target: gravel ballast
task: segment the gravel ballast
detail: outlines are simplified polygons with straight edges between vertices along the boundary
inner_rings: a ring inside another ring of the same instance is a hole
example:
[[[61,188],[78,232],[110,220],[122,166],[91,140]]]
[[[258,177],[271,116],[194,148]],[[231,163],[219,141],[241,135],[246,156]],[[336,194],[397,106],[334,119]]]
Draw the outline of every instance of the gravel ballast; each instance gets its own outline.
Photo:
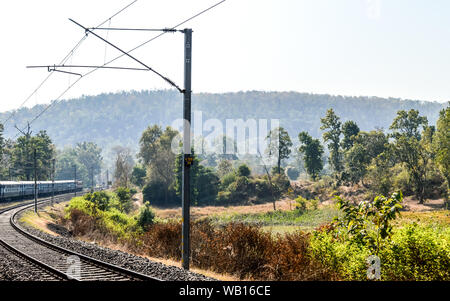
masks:
[[[215,279],[196,273],[190,272],[174,266],[170,266],[157,262],[155,262],[143,257],[107,248],[91,243],[84,242],[70,237],[54,236],[41,231],[20,222],[21,227],[25,229],[28,232],[50,243],[99,260],[147,275],[166,281],[214,281]],[[3,257],[0,252],[0,258]]]

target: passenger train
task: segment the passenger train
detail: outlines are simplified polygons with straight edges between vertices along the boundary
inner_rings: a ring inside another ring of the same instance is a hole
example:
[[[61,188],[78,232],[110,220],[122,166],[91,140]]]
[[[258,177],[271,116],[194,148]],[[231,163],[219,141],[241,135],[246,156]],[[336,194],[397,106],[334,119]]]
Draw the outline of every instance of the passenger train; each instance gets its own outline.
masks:
[[[30,198],[34,197],[34,189],[35,181],[23,181],[19,182],[9,181],[0,181],[0,202],[10,200],[17,199]],[[55,195],[58,194],[79,191],[81,191],[83,187],[82,181],[66,180],[64,181],[37,181],[37,188],[38,196],[42,196],[51,195],[53,190]],[[54,183],[54,189],[51,188]]]

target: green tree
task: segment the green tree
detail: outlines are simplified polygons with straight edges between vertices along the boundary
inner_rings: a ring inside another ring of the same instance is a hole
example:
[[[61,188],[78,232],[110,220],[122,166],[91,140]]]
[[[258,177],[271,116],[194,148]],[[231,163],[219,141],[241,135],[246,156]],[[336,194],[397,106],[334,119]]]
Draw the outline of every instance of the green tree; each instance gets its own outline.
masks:
[[[217,173],[220,178],[222,178],[226,175],[232,172],[233,172],[233,166],[230,160],[222,160],[218,163],[220,164],[217,167]]]
[[[250,168],[245,164],[243,164],[239,166],[237,172],[238,176],[249,177],[251,173],[251,172]]]
[[[131,176],[131,182],[135,185],[139,187],[143,187],[145,183],[146,171],[146,170],[142,165],[138,164],[133,167],[133,170]]]
[[[385,151],[388,143],[388,139],[381,129],[376,131],[366,132],[361,132],[352,138],[353,144],[345,153],[345,173],[349,181],[356,184],[362,181],[364,186],[364,178],[367,173],[368,168],[372,161],[372,160]]]
[[[420,205],[424,203],[425,189],[427,169],[429,163],[430,155],[426,148],[424,148],[421,142],[421,128],[426,129],[428,122],[426,117],[420,116],[418,110],[411,110],[408,112],[402,110],[398,112],[390,128],[393,131],[391,135],[395,140],[392,146],[395,155],[400,162],[404,163],[407,168],[413,183],[415,194],[418,197]]]
[[[342,128],[342,132],[344,136],[343,140],[342,141],[342,147],[345,151],[346,150],[350,149],[353,145],[356,137],[360,131],[360,130],[357,124],[353,121],[348,121],[343,124]]]
[[[77,155],[74,148],[67,147],[63,150],[57,151],[56,157],[55,174],[55,180],[67,180],[74,179],[75,175],[75,169],[76,167],[77,180],[80,180],[87,185],[90,181],[88,171],[85,166],[78,161]]]
[[[335,175],[340,176],[340,174],[343,169],[342,157],[342,153],[340,149],[340,137],[342,133],[341,126],[340,118],[336,115],[333,109],[329,109],[327,112],[325,117],[321,119],[322,127],[321,125],[320,129],[325,131],[323,134],[323,138],[325,142],[329,142],[327,146],[330,152],[330,158],[329,160],[335,174]]]
[[[141,209],[139,214],[137,218],[137,224],[142,228],[145,230],[151,225],[154,223],[155,215],[155,214],[151,208],[149,202],[145,202],[143,207]]]
[[[88,173],[88,180],[84,185],[90,185],[87,183],[90,183],[92,178],[94,179],[94,186],[95,184],[95,176],[100,175],[103,158],[101,154],[102,150],[96,143],[90,142],[83,142],[81,143],[77,143],[74,149],[76,156],[77,160],[84,168]]]
[[[18,179],[30,181],[34,178],[34,150],[36,150],[36,171],[38,180],[46,180],[50,178],[52,170],[52,164],[51,162],[55,154],[55,148],[50,138],[45,131],[41,131],[35,136],[33,136],[29,133],[23,136],[19,137],[14,145],[12,164]]]
[[[151,164],[156,155],[156,152],[159,147],[158,142],[160,138],[163,134],[161,127],[157,125],[153,125],[155,126],[148,127],[143,133],[141,137],[139,142],[140,146],[140,151],[138,156],[142,161],[142,163],[146,166]]]
[[[450,188],[450,107],[445,108],[447,109],[441,111],[433,141],[433,148],[436,155],[435,160],[439,169],[446,180],[447,184],[447,199],[449,198]]]
[[[127,213],[132,209],[133,205],[131,199],[131,193],[129,189],[125,187],[118,187],[116,190],[116,194],[118,198],[119,202],[119,209],[121,212],[125,212]]]
[[[270,131],[266,139],[269,139],[268,150],[270,156],[274,156],[277,158],[277,162],[278,174],[282,173],[281,172],[281,163],[283,159],[288,159],[291,152],[292,142],[287,131],[283,127],[279,127],[271,131]]]
[[[322,157],[324,152],[323,147],[318,139],[314,139],[306,132],[300,132],[299,137],[300,144],[299,151],[303,154],[303,158],[306,170],[309,176],[314,180],[316,180],[323,168],[323,164]]]
[[[220,179],[211,168],[202,166],[198,158],[192,150],[192,155],[193,161],[190,169],[191,199],[192,203],[196,205],[200,205],[208,203],[212,203],[216,200],[220,184]],[[183,155],[179,154],[176,158],[174,172],[176,175],[175,188],[177,196],[181,198],[182,194],[182,173]]]

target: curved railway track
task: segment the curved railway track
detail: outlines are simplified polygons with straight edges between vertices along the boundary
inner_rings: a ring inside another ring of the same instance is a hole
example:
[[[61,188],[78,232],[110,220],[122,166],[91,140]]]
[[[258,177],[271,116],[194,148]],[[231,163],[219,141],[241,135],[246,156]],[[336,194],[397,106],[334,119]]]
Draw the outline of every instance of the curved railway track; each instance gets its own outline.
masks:
[[[23,261],[26,261],[34,276],[36,273],[42,279],[32,279],[35,280],[62,280],[85,281],[162,281],[156,278],[104,262],[72,251],[52,244],[44,240],[25,231],[17,222],[17,218],[19,214],[33,206],[28,203],[0,210],[0,245]],[[56,202],[68,200],[72,197],[72,194],[55,197]],[[40,200],[40,205],[48,203],[50,199]]]

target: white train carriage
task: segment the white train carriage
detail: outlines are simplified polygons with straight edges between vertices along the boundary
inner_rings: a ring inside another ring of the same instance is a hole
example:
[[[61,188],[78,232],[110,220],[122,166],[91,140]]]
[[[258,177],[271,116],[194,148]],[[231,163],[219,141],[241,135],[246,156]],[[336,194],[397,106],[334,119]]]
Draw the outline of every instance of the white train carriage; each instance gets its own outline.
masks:
[[[12,199],[17,199],[30,197],[34,197],[35,181],[23,181],[19,182],[7,181],[0,181],[0,201]],[[83,187],[82,181],[65,180],[67,181],[37,181],[37,191],[39,196],[51,195],[53,191],[56,194],[58,194],[76,191],[81,191]]]

